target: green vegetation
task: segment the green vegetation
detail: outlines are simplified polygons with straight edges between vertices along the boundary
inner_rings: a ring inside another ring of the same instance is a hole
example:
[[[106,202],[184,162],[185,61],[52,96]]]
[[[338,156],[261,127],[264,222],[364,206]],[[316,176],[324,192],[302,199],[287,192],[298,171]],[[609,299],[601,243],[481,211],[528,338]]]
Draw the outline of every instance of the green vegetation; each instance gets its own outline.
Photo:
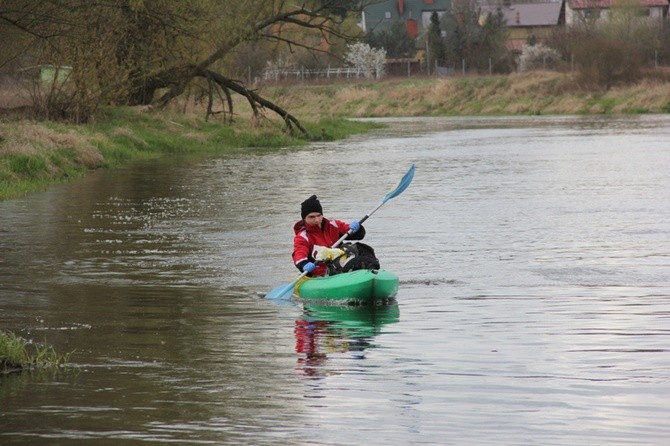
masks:
[[[92,169],[104,167],[114,168],[136,160],[149,159],[167,155],[202,154],[226,154],[265,151],[283,147],[305,145],[315,140],[330,141],[366,131],[376,125],[329,117],[305,125],[312,136],[292,136],[286,133],[282,125],[269,120],[259,123],[251,123],[242,119],[232,125],[206,121],[191,114],[155,113],[144,113],[135,108],[121,107],[102,110],[93,124],[79,125],[21,120],[0,121],[0,200],[16,197],[32,192],[43,190],[51,184],[79,177]]]
[[[56,353],[53,347],[35,345],[17,336],[13,333],[9,332],[0,331],[0,373],[4,374],[29,370],[40,369],[50,369],[62,367],[68,363],[71,354],[60,354]]]
[[[269,96],[275,96],[275,91],[281,91],[281,100],[296,116],[320,114],[338,117],[450,116],[478,115],[591,114],[624,114],[645,112],[650,113],[667,113],[670,102],[670,71],[658,69],[635,84],[619,84],[610,88],[598,89],[589,84],[583,84],[579,73],[564,73],[545,71],[533,71],[504,75],[433,78],[391,79],[380,82],[353,82],[338,84],[338,89],[334,90],[332,85],[300,85],[290,89],[286,87],[266,87]]]

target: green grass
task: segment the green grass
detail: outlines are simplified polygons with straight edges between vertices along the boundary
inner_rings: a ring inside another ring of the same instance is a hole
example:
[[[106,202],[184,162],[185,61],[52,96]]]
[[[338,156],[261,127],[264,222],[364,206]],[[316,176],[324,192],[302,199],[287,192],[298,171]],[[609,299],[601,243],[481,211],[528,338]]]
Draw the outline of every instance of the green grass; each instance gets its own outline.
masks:
[[[18,122],[0,122],[0,200],[16,197],[45,189],[51,184],[83,176],[93,168],[116,168],[137,160],[146,160],[168,155],[195,154],[210,154],[221,155],[247,152],[262,153],[285,147],[304,146],[313,141],[332,141],[375,128],[378,124],[351,121],[341,118],[329,118],[316,122],[301,121],[311,135],[303,135],[296,129],[293,135],[288,135],[281,120],[261,119],[258,124],[239,117],[234,124],[213,121],[207,122],[201,118],[163,112],[143,113],[131,108],[118,107],[102,109],[93,124],[80,126],[50,123]]]
[[[325,118],[316,123],[306,125],[309,132],[314,135],[314,139],[326,141],[333,141],[342,139],[354,134],[364,133],[372,129],[388,127],[386,124],[369,122],[364,122],[335,118]]]
[[[39,369],[51,369],[63,367],[68,363],[71,353],[65,354],[58,354],[52,347],[36,345],[29,342],[11,332],[0,331],[0,373],[4,374],[16,372],[27,371]]]
[[[611,113],[614,108],[617,104],[617,103],[616,99],[612,98],[602,98],[598,101],[598,105],[602,108],[603,113],[607,114]]]
[[[28,177],[33,176],[41,176],[47,168],[47,164],[45,159],[37,156],[17,155],[10,155],[7,160],[10,172],[20,176]]]

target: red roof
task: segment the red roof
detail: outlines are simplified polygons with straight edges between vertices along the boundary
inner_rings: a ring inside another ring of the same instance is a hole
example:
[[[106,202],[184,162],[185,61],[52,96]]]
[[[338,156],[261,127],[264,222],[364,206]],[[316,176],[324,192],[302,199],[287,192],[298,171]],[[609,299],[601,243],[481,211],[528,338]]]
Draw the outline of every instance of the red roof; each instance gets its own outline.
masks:
[[[567,3],[570,8],[574,10],[585,9],[608,9],[613,7],[614,1],[612,0],[567,0]],[[640,5],[646,7],[668,7],[668,0],[639,0]]]

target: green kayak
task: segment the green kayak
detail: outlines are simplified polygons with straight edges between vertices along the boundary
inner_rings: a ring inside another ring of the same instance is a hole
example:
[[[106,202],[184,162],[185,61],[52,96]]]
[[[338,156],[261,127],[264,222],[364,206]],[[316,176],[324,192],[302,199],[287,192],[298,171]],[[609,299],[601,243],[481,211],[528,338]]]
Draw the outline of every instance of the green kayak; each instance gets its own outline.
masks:
[[[387,270],[358,270],[331,276],[312,278],[299,284],[295,292],[300,299],[312,301],[317,300],[333,301],[350,300],[364,302],[373,302],[387,300],[393,298],[398,291],[399,277]]]

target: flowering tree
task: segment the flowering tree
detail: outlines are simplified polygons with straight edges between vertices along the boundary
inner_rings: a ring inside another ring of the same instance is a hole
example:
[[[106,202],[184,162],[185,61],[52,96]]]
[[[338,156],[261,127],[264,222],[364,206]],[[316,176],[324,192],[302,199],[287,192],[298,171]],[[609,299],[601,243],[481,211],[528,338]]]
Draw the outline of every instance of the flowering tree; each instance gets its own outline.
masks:
[[[386,51],[383,49],[375,49],[364,43],[360,42],[348,46],[348,51],[345,57],[346,61],[355,67],[361,70],[368,79],[374,78],[381,79],[384,75],[384,67],[386,59]]]
[[[527,71],[539,69],[553,69],[557,68],[561,61],[561,56],[556,50],[540,43],[535,45],[524,45],[518,60],[518,65],[519,71]]]

